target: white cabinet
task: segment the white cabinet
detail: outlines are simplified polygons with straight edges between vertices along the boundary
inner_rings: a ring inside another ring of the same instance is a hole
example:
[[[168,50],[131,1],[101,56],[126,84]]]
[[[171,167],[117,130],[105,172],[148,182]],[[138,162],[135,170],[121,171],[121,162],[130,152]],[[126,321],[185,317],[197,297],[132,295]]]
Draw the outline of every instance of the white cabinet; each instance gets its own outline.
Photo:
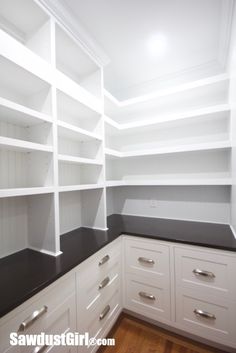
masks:
[[[121,298],[121,239],[119,238],[95,254],[79,266],[76,274],[77,294],[77,306],[78,332],[82,333],[87,332],[89,333],[90,337],[100,338],[104,337],[108,333],[122,309]],[[90,352],[94,351],[98,348],[93,346],[89,347],[81,347],[81,352]]]
[[[35,296],[5,316],[0,322],[0,352],[11,352],[24,353],[31,352],[35,347],[19,347],[17,348],[9,346],[9,338],[11,332],[17,332],[20,334],[39,334],[42,332],[49,334],[59,334],[76,331],[76,314],[75,309],[76,305],[75,282],[75,275],[70,273],[57,281]],[[61,348],[60,352],[73,353],[78,352],[76,347],[59,348],[57,347],[45,347],[45,352],[58,352]]]
[[[135,313],[182,331],[205,339],[231,347],[236,347],[236,285],[234,279],[236,264],[236,255],[231,252],[198,247],[148,239],[131,237],[123,235],[125,257],[124,262],[124,307]]]
[[[169,253],[169,247],[159,242],[147,239],[128,238],[130,237],[124,239],[125,253],[124,272],[125,280],[125,295],[124,302],[125,308],[133,311],[150,318],[168,323],[170,320],[171,311],[170,313],[170,276]]]
[[[226,345],[236,346],[236,328],[235,324],[236,312],[236,287],[234,279],[236,264],[236,259],[235,255],[224,251],[196,249],[186,247],[176,247],[175,252],[176,286],[176,322],[184,329],[195,334]]]

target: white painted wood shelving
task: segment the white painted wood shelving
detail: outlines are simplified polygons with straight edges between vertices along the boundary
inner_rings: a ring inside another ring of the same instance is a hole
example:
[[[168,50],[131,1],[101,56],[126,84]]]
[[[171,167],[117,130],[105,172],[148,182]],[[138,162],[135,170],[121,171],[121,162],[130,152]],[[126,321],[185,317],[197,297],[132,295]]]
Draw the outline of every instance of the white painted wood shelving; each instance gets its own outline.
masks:
[[[166,186],[231,185],[230,168],[230,153],[231,149],[230,132],[230,108],[228,102],[228,91],[229,79],[227,74],[216,76],[185,84],[144,96],[119,102],[109,93],[105,91],[105,118],[106,146],[105,150],[106,160],[106,186]]]
[[[230,108],[228,102],[229,78],[225,73],[120,102],[103,89],[103,69],[53,16],[35,0],[2,0],[0,4],[0,185],[0,229],[1,245],[0,258],[27,247],[55,255],[60,254],[60,234],[82,226],[106,230],[106,187],[128,186],[212,186],[227,187],[231,185],[230,166]]]
[[[11,1],[2,0],[0,7],[0,39],[1,43],[0,54],[0,207],[1,219],[0,223],[1,245],[0,258],[27,247],[55,255],[60,254],[60,234],[82,226],[106,229],[104,164],[102,80],[102,68],[70,34],[35,0]]]

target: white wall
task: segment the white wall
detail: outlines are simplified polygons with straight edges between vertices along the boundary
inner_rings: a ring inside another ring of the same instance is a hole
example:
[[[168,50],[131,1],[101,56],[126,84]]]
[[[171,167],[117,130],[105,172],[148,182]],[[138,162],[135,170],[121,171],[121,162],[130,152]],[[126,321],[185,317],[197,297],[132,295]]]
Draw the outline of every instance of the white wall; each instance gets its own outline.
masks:
[[[233,185],[231,191],[231,224],[233,227],[236,235],[236,7],[234,13],[234,22],[231,40],[231,54],[229,66],[230,76],[231,74],[230,89],[230,102],[232,111],[231,114],[231,133],[232,143],[233,149],[232,147],[231,163],[232,173]]]
[[[230,223],[230,188],[226,186],[217,186],[175,187],[134,187],[122,187],[110,188],[107,193],[107,201],[108,215],[113,213],[166,218],[202,221],[207,222],[226,223]]]

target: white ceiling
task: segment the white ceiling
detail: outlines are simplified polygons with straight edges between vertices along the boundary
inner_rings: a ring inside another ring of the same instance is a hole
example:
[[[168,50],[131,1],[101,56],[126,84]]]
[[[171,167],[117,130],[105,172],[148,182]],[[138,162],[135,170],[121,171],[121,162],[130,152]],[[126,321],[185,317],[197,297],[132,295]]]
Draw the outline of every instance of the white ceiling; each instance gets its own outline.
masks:
[[[224,70],[229,39],[232,12],[233,0],[96,0],[59,0],[69,10],[102,48],[110,58],[110,62],[105,68],[104,73],[106,89],[119,99],[129,98],[162,87],[167,84],[181,82],[220,72]],[[161,33],[167,39],[166,52],[158,56],[152,55],[147,47],[147,42],[150,36]]]

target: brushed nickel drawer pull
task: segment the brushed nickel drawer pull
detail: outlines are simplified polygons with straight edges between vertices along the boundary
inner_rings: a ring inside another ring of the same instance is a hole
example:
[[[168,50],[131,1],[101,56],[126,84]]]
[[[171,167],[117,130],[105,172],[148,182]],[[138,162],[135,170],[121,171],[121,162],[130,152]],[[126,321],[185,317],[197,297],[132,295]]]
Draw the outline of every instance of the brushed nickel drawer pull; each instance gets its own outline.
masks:
[[[198,269],[194,269],[193,272],[195,275],[200,276],[212,278],[215,278],[215,274],[211,272],[203,270]]]
[[[111,278],[107,277],[99,284],[99,289],[101,289],[105,287],[110,281],[110,279]]]
[[[216,316],[215,315],[199,309],[195,309],[194,311],[195,315],[209,319],[214,320],[216,319]]]
[[[50,347],[47,345],[45,345],[41,347],[37,347],[31,352],[34,353],[43,353]]]
[[[108,255],[104,256],[99,262],[99,266],[100,266],[107,262],[110,258],[110,256]]]
[[[33,312],[32,315],[27,318],[21,323],[19,327],[18,332],[23,332],[28,328],[43,315],[47,312],[48,308],[45,304],[42,308]]]
[[[141,291],[140,293],[139,291],[139,296],[146,299],[153,300],[153,301],[156,300],[155,296],[151,294],[149,294],[145,292]]]
[[[147,258],[143,257],[139,257],[138,260],[139,262],[149,264],[155,264],[155,261],[152,259]]]
[[[102,312],[99,317],[99,320],[103,320],[109,312],[110,310],[110,305],[107,305]]]

